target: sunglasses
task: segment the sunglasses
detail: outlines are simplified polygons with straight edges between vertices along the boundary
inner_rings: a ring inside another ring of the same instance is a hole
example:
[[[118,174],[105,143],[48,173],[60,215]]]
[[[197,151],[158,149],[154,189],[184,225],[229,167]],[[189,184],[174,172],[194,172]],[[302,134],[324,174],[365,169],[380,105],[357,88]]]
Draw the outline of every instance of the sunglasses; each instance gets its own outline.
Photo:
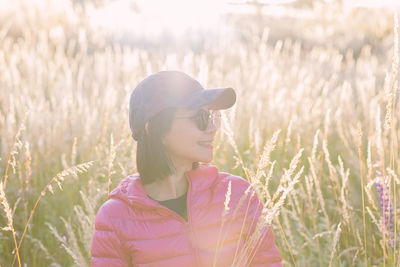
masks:
[[[221,120],[220,121],[221,116],[220,112],[216,110],[212,110],[212,111],[204,109],[200,109],[196,114],[190,117],[177,117],[174,119],[190,119],[194,122],[195,122],[198,129],[202,131],[206,130],[209,124],[209,123],[211,119],[213,124],[217,129],[218,127],[219,129]]]

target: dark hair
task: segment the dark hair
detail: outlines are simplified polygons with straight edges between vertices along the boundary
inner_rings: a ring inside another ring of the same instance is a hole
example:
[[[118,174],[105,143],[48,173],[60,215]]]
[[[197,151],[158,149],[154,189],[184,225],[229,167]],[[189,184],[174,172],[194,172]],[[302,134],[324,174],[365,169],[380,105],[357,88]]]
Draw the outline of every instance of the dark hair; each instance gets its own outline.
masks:
[[[163,137],[169,132],[176,110],[175,108],[167,108],[153,117],[148,123],[148,127],[147,131],[143,131],[139,134],[137,142],[137,154],[136,159],[137,169],[141,178],[142,184],[149,184],[154,182],[157,180],[161,180],[174,173],[176,170],[171,159],[168,154],[162,142]],[[192,163],[192,169],[195,169],[200,164],[197,162]]]

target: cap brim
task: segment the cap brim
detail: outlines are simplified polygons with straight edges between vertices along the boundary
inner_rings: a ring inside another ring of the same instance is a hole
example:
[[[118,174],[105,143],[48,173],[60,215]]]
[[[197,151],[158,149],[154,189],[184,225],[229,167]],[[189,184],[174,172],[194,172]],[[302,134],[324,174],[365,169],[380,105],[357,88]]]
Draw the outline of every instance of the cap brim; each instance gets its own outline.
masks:
[[[235,104],[236,100],[236,94],[233,88],[218,88],[216,89],[209,89],[203,90],[194,94],[188,99],[186,99],[184,107],[191,108],[197,108],[202,106],[209,105],[209,108],[213,110],[227,109],[231,107]]]

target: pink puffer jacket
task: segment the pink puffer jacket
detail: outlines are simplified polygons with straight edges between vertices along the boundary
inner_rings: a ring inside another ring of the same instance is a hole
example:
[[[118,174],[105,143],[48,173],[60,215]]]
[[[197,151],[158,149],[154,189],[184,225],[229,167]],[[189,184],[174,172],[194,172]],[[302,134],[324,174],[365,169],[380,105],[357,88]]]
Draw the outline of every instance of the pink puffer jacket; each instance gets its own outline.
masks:
[[[93,267],[108,266],[163,267],[171,266],[175,267],[248,266],[281,266],[281,255],[275,244],[275,238],[270,225],[262,228],[261,234],[253,251],[246,250],[245,242],[256,227],[257,219],[261,214],[262,206],[256,194],[251,194],[253,187],[239,205],[239,201],[250,184],[243,178],[219,171],[215,166],[207,164],[200,164],[198,168],[185,173],[189,183],[187,198],[188,222],[175,212],[161,205],[148,197],[137,174],[126,177],[110,194],[107,201],[103,204],[97,213],[91,251],[92,258],[91,262]],[[223,217],[224,204],[229,182],[231,182],[231,189],[230,200],[228,205],[229,209]],[[240,255],[247,255],[247,260]]]

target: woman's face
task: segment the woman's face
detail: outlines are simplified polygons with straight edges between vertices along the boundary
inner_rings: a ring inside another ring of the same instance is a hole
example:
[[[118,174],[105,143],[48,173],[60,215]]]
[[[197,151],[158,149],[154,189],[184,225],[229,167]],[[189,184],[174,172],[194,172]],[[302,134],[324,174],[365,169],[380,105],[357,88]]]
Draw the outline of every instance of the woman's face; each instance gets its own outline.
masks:
[[[199,110],[187,109],[177,109],[169,133],[164,137],[163,142],[167,151],[171,157],[176,167],[184,165],[191,168],[193,162],[203,162],[207,163],[211,161],[213,157],[213,143],[216,132],[218,129],[218,125],[214,125],[211,118],[207,127],[204,131],[199,130],[196,124],[192,119],[188,118],[194,116]],[[209,109],[207,105],[200,109]]]

